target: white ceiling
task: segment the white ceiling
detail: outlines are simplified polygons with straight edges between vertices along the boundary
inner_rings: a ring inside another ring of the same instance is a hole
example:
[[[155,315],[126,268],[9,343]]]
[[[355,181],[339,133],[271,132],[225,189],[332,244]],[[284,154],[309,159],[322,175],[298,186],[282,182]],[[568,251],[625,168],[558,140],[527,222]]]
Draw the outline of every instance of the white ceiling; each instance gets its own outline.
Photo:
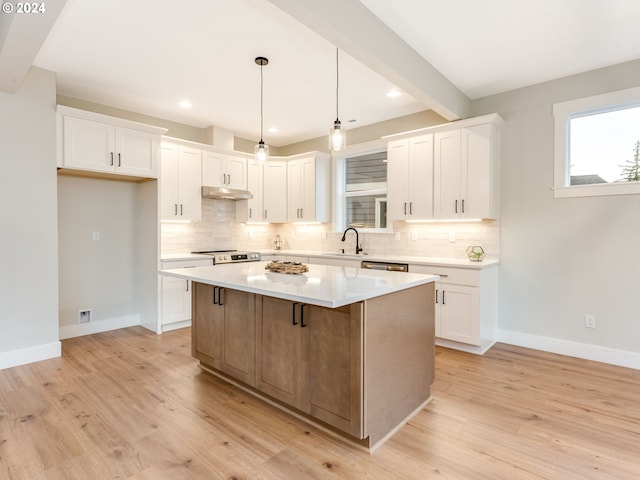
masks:
[[[280,146],[325,135],[335,116],[335,45],[340,45],[340,120],[352,128],[393,118],[435,107],[389,69],[393,58],[386,63],[375,61],[375,51],[385,48],[374,40],[388,38],[373,31],[357,0],[329,0],[343,17],[342,36],[319,35],[312,19],[304,25],[281,9],[287,5],[313,5],[313,0],[181,0],[68,0],[33,64],[57,72],[58,90],[60,94],[201,127],[216,125],[233,131],[239,137],[258,140],[260,127],[259,106],[260,69],[254,62],[255,56],[267,56],[271,63],[264,68],[264,139],[269,145]],[[633,0],[483,0],[359,0],[379,19],[418,53],[429,67],[429,63],[468,98],[475,98],[630,60],[640,58],[640,2]],[[350,24],[355,38],[359,27],[367,27],[371,56],[362,55],[363,42],[357,49],[347,40]],[[397,85],[414,94],[391,99],[384,94]],[[176,105],[185,98],[194,105],[186,110]],[[278,133],[266,132],[269,127],[278,127]],[[406,58],[398,51],[397,62]]]

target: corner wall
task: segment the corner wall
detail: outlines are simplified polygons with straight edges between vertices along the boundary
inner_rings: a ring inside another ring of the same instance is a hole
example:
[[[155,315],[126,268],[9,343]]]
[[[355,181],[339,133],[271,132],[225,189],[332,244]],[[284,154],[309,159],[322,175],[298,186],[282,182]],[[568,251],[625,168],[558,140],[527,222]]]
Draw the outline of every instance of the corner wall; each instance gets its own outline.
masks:
[[[553,193],[553,124],[552,105],[558,102],[640,86],[640,61],[634,61],[477,100],[473,102],[474,115],[497,112],[504,118],[501,177],[501,239],[499,277],[499,318],[500,340],[509,343],[622,365],[640,368],[640,327],[637,291],[640,284],[640,257],[636,253],[640,240],[640,195],[629,195],[555,199]],[[585,328],[584,314],[596,315],[596,329]]]
[[[58,254],[56,174],[56,86],[55,73],[32,67],[16,94],[0,93],[0,157],[2,161],[2,173],[0,177],[0,223],[2,229],[0,257],[3,273],[0,283],[0,369],[60,356],[61,346],[58,337]]]

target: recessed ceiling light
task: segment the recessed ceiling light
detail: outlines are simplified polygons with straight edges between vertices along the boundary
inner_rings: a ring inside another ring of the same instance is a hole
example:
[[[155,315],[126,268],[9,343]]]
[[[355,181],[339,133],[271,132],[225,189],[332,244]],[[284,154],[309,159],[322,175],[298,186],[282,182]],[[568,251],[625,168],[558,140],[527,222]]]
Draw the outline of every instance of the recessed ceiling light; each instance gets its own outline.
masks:
[[[386,95],[391,98],[393,98],[398,97],[402,95],[402,92],[397,89],[393,89],[389,91],[388,91]]]
[[[270,127],[268,130],[268,132],[273,133],[277,133],[279,131],[278,128],[274,127]]]
[[[192,103],[190,101],[186,100],[183,100],[178,103],[178,105],[182,108],[188,108],[192,107]]]

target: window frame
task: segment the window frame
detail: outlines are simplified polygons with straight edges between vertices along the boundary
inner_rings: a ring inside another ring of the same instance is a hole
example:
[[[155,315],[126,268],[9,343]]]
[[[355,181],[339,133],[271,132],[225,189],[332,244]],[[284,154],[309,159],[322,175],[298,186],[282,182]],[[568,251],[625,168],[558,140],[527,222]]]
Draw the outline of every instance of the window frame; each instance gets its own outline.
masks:
[[[362,190],[350,192],[346,192],[346,161],[347,157],[351,157],[379,152],[387,150],[387,143],[379,140],[359,144],[350,146],[337,154],[333,153],[334,200],[334,217],[333,227],[335,232],[341,232],[348,227],[346,224],[346,206],[348,197],[365,196],[377,193],[381,193],[382,190]],[[393,227],[392,222],[388,222],[387,228],[358,228],[359,233],[393,233]]]
[[[591,115],[598,114],[640,106],[640,87],[627,89],[553,104],[554,128],[554,183],[553,190],[555,198],[582,197],[635,194],[640,194],[640,182],[630,182],[575,185],[570,185],[569,147],[570,143],[570,134],[569,123],[571,119]]]

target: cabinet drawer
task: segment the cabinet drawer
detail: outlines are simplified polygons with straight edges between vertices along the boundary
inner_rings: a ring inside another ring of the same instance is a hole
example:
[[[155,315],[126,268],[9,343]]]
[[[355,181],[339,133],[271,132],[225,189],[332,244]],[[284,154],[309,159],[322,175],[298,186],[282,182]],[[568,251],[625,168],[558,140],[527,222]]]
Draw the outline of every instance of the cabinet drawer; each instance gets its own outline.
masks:
[[[161,262],[161,266],[162,270],[167,269],[184,268],[204,266],[213,266],[213,259],[201,259],[193,260],[165,260]]]
[[[439,282],[444,283],[465,285],[474,286],[479,286],[480,271],[477,269],[446,267],[434,265],[409,265],[409,272],[414,273],[433,274],[440,275],[440,279]]]

